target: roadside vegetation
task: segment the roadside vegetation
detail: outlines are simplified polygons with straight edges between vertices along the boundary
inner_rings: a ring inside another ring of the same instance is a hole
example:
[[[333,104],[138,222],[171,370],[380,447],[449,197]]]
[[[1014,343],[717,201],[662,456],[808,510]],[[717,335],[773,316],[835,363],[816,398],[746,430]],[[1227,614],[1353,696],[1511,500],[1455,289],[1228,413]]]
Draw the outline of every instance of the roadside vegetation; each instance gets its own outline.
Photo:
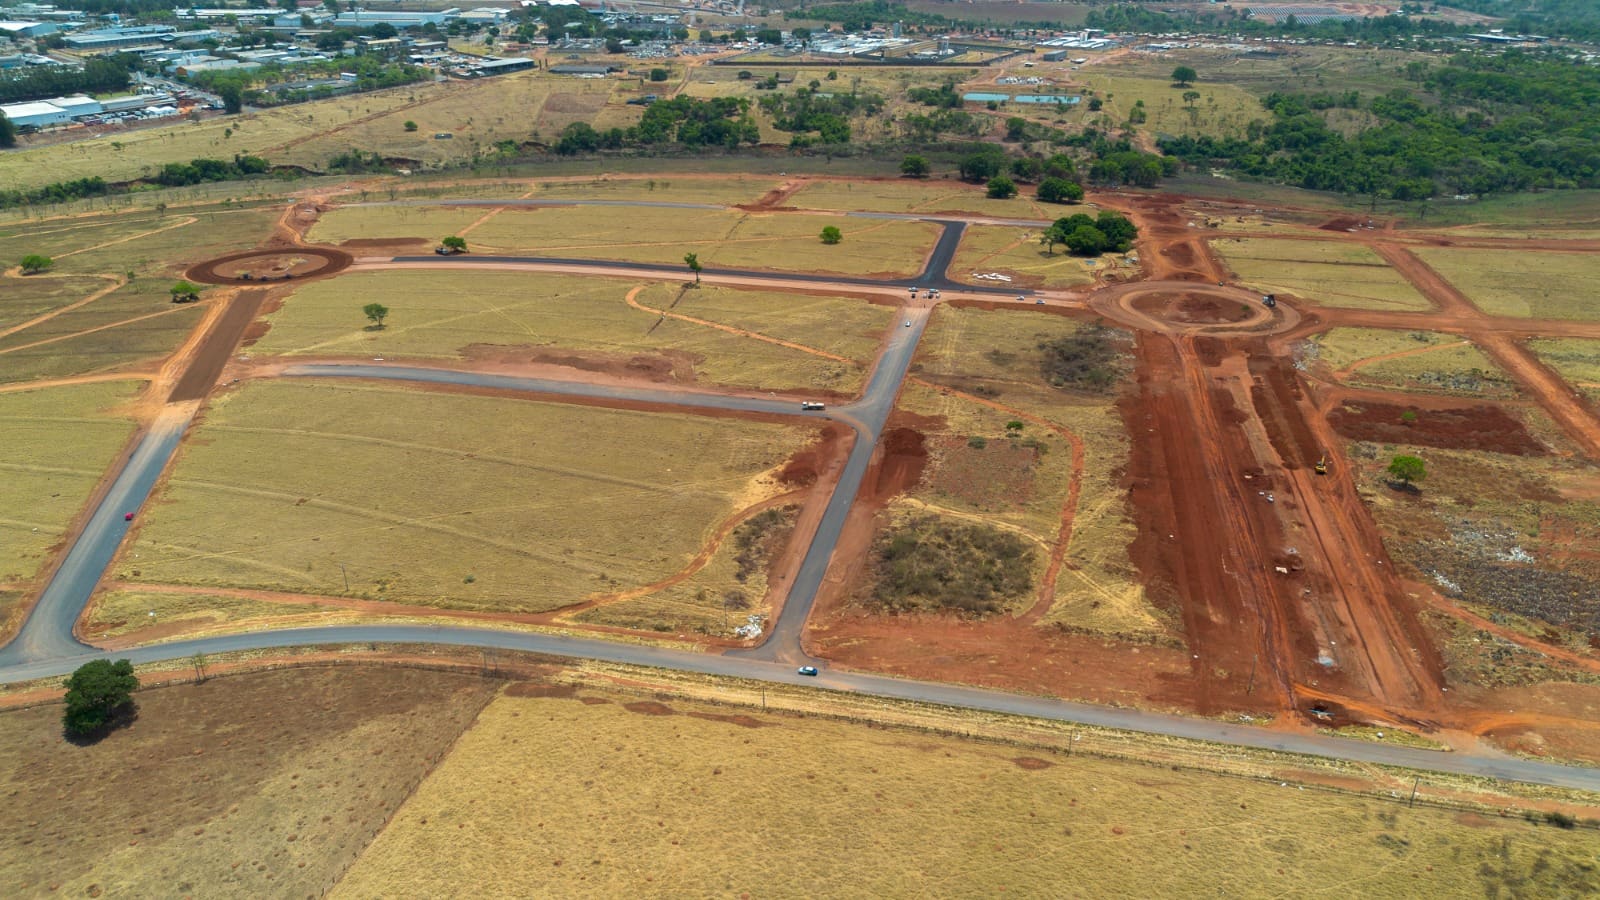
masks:
[[[874,580],[862,601],[870,608],[884,613],[951,612],[959,615],[981,617],[1005,611],[1024,597],[1033,585],[1032,570],[1036,560],[1035,552],[1028,542],[1011,533],[985,525],[963,523],[924,515],[881,531],[873,547]]]

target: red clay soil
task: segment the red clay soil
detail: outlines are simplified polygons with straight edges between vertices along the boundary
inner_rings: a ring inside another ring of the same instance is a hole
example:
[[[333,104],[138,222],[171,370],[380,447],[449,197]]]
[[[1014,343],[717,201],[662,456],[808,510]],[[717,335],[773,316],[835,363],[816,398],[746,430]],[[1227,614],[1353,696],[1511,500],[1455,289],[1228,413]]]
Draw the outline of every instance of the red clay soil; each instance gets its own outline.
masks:
[[[1492,452],[1523,456],[1546,455],[1547,449],[1530,434],[1524,424],[1501,407],[1487,404],[1449,409],[1443,409],[1386,403],[1363,402],[1338,406],[1328,413],[1328,421],[1340,434],[1353,440]],[[1408,423],[1401,418],[1408,411],[1416,418]]]
[[[1229,303],[1210,296],[1191,294],[1152,294],[1136,298],[1132,304],[1135,309],[1158,318],[1168,321],[1186,324],[1225,324],[1243,321],[1251,316],[1252,310],[1237,303]]]
[[[201,399],[211,390],[241,339],[258,314],[263,298],[264,291],[241,291],[231,300],[228,308],[211,328],[197,349],[194,357],[172,390],[167,402],[179,402]]]
[[[878,460],[864,481],[858,501],[870,503],[881,502],[915,487],[921,481],[929,456],[924,435],[913,428],[897,427],[886,431],[880,444]]]
[[[837,459],[844,432],[838,424],[830,423],[822,428],[816,441],[796,452],[785,465],[779,475],[780,483],[794,487],[808,487],[815,484],[821,471]]]
[[[1320,230],[1335,232],[1349,232],[1360,228],[1364,223],[1358,219],[1347,217],[1338,217],[1318,225]]]
[[[694,365],[696,360],[691,354],[669,351],[646,354],[621,355],[589,351],[584,352],[560,351],[523,345],[501,345],[477,343],[462,348],[461,353],[468,361],[497,365],[552,365],[592,373],[610,375],[628,380],[661,383],[691,384],[695,382]]]
[[[268,279],[275,280],[306,280],[331,276],[343,271],[353,263],[353,257],[348,253],[330,248],[298,247],[293,249],[257,250],[231,254],[197,264],[184,273],[187,280],[203,284],[252,286]],[[241,277],[248,272],[252,277],[248,279]]]

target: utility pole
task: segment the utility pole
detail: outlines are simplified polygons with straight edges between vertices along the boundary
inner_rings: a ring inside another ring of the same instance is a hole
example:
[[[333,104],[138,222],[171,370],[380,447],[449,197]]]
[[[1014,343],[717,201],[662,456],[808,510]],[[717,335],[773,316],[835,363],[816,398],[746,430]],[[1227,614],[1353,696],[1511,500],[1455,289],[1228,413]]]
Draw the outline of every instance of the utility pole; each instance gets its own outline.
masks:
[[[1420,775],[1415,778],[1413,789],[1408,805],[1409,808],[1414,808],[1415,801],[1420,783]]]
[[[1253,695],[1253,688],[1256,676],[1257,668],[1259,660],[1259,652],[1253,658],[1252,668],[1247,689],[1247,695]]]
[[[345,566],[342,562],[337,564],[341,570],[341,573],[343,577],[344,586],[344,590],[347,594],[351,588],[349,588],[348,577]]]

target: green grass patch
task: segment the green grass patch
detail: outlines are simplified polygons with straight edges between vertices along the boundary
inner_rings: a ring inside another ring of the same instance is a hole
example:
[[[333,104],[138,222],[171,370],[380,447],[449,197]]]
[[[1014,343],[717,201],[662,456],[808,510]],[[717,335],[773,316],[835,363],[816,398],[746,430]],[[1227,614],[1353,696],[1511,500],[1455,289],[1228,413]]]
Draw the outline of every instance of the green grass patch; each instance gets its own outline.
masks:
[[[278,381],[257,383],[215,401],[158,499],[150,505],[132,555],[125,556],[119,577],[128,580],[344,595],[344,567],[352,596],[449,608],[534,612],[652,583],[680,570],[728,515],[776,490],[767,475],[809,437],[803,429],[672,414],[653,414],[359,385]]]

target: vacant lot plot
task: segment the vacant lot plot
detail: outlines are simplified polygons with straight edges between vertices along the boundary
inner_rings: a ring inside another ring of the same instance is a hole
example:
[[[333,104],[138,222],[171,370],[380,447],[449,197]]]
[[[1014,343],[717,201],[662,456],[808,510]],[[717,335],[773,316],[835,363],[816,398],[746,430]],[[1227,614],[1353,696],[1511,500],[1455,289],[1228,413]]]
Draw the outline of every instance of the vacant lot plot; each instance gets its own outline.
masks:
[[[727,516],[777,491],[770,473],[806,438],[802,429],[674,414],[643,413],[372,386],[293,381],[256,383],[215,403],[144,522],[132,553],[121,560],[122,577],[151,582],[296,591],[465,609],[534,613],[654,582],[682,568]]]
[[[706,267],[750,268],[825,274],[904,276],[920,271],[939,234],[935,225],[818,215],[654,208],[564,207],[539,209],[509,208],[473,231],[471,244],[484,252],[511,252],[550,256],[633,260],[682,267],[685,252],[695,252]],[[839,227],[843,237],[839,245],[822,245],[819,236],[823,226]]]
[[[90,224],[78,234],[62,233],[59,238],[74,245],[58,258],[53,272],[123,274],[132,272],[139,276],[175,277],[191,264],[236,251],[249,249],[269,236],[283,209],[274,205],[242,209],[215,208],[186,213],[169,210],[163,217],[146,212],[131,213],[112,222],[109,232]]]
[[[384,272],[345,275],[339,279],[305,285],[268,319],[272,327],[253,350],[262,354],[353,354],[427,358],[496,357],[508,354],[574,365],[573,350],[594,356],[589,364],[621,369],[643,353],[650,357],[632,367],[634,376],[769,388],[810,388],[854,393],[893,311],[860,301],[730,290],[708,286],[685,291],[681,285],[652,284],[639,292],[632,307],[626,300],[636,283],[595,278],[474,272],[470,290],[463,290],[461,277],[443,272]],[[855,362],[831,359],[695,322],[659,316],[669,306],[674,313],[720,323],[775,339],[797,342]],[[373,299],[391,305],[384,329],[369,331],[360,306]]]
[[[975,515],[992,524],[1025,533],[1041,547],[1041,571],[1056,544],[1064,517],[1071,520],[1071,539],[1055,587],[1055,600],[1042,621],[1080,630],[1149,637],[1168,633],[1148,599],[1127,553],[1134,534],[1118,472],[1127,458],[1128,437],[1115,407],[1116,391],[1050,387],[1045,374],[1045,345],[1080,336],[1091,326],[1058,316],[1013,310],[985,311],[940,306],[921,346],[922,377],[967,393],[967,398],[916,388],[907,390],[904,405],[920,413],[944,416],[948,436],[931,450],[927,476],[909,500],[959,514]],[[1084,458],[1075,505],[1066,504],[1074,479],[1071,440],[1048,425],[1019,418],[1018,413],[1036,417],[1082,441]],[[1108,331],[1104,346],[1113,383],[1120,379],[1121,338]],[[984,398],[1000,405],[999,409],[977,402]]]
[[[1593,398],[1600,399],[1600,340],[1584,339],[1536,339],[1528,342],[1527,346],[1544,362],[1555,370],[1573,386]]]
[[[158,360],[173,351],[201,320],[203,307],[170,303],[169,283],[142,278],[84,306],[73,309],[0,339],[0,383],[113,371],[137,362]]]
[[[810,718],[742,714],[728,708],[589,696],[585,700],[504,696],[489,707],[337,886],[335,897],[444,896],[487,883],[514,896],[716,895],[777,897],[999,895],[1181,896],[1201,892],[1251,897],[1311,893],[1359,870],[1364,895],[1490,895],[1515,889],[1547,895],[1596,891],[1592,835],[1343,795],[1157,767]]]
[[[138,383],[108,382],[0,394],[0,512],[0,583],[32,580],[112,460],[133,432],[132,422],[106,410],[131,398]],[[0,612],[0,626],[9,611]]]
[[[456,234],[486,216],[491,210],[479,208],[393,205],[349,205],[338,207],[322,214],[306,236],[307,240],[325,243],[338,243],[349,240],[418,238],[435,243],[444,236]],[[423,247],[417,252],[425,252],[431,248]]]
[[[1591,253],[1527,252],[1419,247],[1414,252],[1447,279],[1483,311],[1492,315],[1520,317],[1589,320],[1600,319],[1600,303],[1595,300],[1592,287],[1600,273],[1600,261]]]
[[[949,270],[952,279],[966,283],[993,286],[996,282],[973,277],[978,274],[997,273],[1012,276],[1014,286],[1030,288],[1064,288],[1093,282],[1095,270],[1110,268],[1115,265],[1113,256],[1090,261],[1061,251],[1051,253],[1039,243],[1040,229],[1026,229],[998,226],[968,226]]]
[[[928,180],[900,179],[896,180],[853,181],[818,180],[810,182],[789,197],[786,204],[807,209],[934,214],[943,212],[972,213],[1053,221],[1057,216],[1056,207],[1038,203],[1027,197],[999,200],[986,198],[985,187],[947,179]]]
[[[1428,301],[1373,251],[1363,246],[1340,241],[1314,242],[1247,238],[1212,241],[1212,245],[1241,280],[1264,292],[1285,292],[1325,306],[1420,311],[1432,308]]]
[[[194,893],[212,896],[317,896],[333,883],[481,709],[495,683],[474,676],[396,668],[343,667],[299,669],[214,679],[205,683],[139,692],[139,717],[132,725],[91,746],[77,747],[62,742],[59,704],[0,715],[0,782],[17,813],[0,824],[0,876],[12,896],[164,896]]]
[[[9,330],[46,313],[77,301],[114,282],[92,277],[34,275],[26,277],[0,277],[0,330]]]
[[[193,634],[210,626],[312,614],[324,608],[309,604],[281,603],[201,592],[183,593],[111,589],[97,594],[83,620],[84,634],[92,640],[115,637],[153,627],[172,633]]]
[[[1512,397],[1520,393],[1515,381],[1469,341],[1433,332],[1405,332],[1380,329],[1340,327],[1318,335],[1311,341],[1311,350],[1333,378],[1347,383],[1408,390],[1496,398]]]
[[[743,176],[736,174],[712,177],[672,174],[658,176],[639,176],[629,177],[603,176],[590,179],[566,181],[540,181],[532,185],[532,197],[542,199],[629,200],[728,205],[753,203],[782,183],[783,179],[772,176]]]

